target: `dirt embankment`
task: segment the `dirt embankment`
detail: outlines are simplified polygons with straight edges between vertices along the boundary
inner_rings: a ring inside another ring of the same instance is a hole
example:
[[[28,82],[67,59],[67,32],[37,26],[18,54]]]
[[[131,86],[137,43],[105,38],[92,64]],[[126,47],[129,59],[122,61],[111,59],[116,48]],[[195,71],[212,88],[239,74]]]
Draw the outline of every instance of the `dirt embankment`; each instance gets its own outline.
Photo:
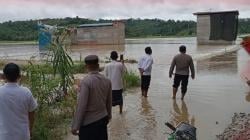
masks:
[[[233,117],[232,118],[232,123],[226,128],[222,134],[217,135],[217,138],[220,140],[249,140],[250,138],[250,114],[242,113],[235,113]]]

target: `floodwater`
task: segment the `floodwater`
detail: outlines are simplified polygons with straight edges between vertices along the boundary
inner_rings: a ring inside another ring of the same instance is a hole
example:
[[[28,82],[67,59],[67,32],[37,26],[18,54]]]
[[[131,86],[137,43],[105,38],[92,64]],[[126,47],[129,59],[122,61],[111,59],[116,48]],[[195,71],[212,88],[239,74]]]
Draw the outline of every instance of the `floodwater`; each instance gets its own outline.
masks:
[[[149,91],[149,97],[145,98],[141,97],[140,88],[130,89],[124,93],[124,113],[120,116],[118,107],[113,107],[113,117],[109,127],[109,138],[112,140],[165,140],[171,131],[164,123],[169,122],[176,126],[180,122],[184,121],[194,125],[197,129],[197,138],[200,140],[212,140],[216,139],[216,135],[222,132],[226,126],[230,123],[234,112],[250,112],[250,99],[249,88],[245,82],[248,76],[246,72],[248,69],[250,62],[248,54],[242,49],[231,53],[201,60],[198,56],[209,53],[213,54],[213,52],[235,46],[197,46],[196,42],[196,38],[170,38],[166,39],[136,39],[126,40],[126,44],[124,48],[119,50],[127,59],[133,59],[137,60],[144,55],[144,49],[147,45],[152,47],[154,60],[151,85]],[[182,44],[187,45],[187,53],[192,55],[195,59],[196,76],[195,80],[189,79],[188,91],[184,101],[181,101],[179,92],[176,100],[172,100],[172,79],[169,79],[168,72],[172,57],[178,53],[178,47]],[[38,50],[36,46],[29,46],[0,46],[0,57],[4,58],[27,59],[28,57],[37,55]],[[89,48],[83,49],[75,46],[71,53],[76,60],[89,54],[99,54],[102,60],[109,56],[110,49],[117,49],[117,45],[106,48]],[[128,68],[136,72],[136,64],[127,64]],[[70,134],[65,139],[67,140],[78,139]],[[8,52],[14,54],[18,52],[19,56],[12,57]]]

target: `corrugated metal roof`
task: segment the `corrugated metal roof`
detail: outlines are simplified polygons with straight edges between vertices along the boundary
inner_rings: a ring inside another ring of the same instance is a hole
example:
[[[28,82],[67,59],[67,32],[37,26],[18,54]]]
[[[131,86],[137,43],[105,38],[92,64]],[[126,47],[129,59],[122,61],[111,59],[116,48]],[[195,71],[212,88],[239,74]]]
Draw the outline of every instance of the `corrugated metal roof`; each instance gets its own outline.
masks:
[[[234,13],[238,15],[239,15],[239,11],[237,10],[233,10],[235,11],[222,11],[208,12],[202,12],[192,13],[195,15],[205,15],[216,14],[229,13]]]
[[[99,23],[95,24],[83,24],[78,26],[77,28],[91,27],[98,27],[107,26],[111,26],[114,24],[112,23]]]

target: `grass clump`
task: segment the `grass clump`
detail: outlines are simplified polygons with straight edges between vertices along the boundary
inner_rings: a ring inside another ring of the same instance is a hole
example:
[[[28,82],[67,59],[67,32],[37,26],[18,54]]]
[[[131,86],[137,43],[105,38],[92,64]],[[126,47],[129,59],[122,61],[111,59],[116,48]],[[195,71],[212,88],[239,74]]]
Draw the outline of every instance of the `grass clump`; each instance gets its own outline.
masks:
[[[129,71],[125,73],[123,77],[125,88],[125,89],[134,87],[138,87],[140,84],[140,78],[136,73],[132,71]]]

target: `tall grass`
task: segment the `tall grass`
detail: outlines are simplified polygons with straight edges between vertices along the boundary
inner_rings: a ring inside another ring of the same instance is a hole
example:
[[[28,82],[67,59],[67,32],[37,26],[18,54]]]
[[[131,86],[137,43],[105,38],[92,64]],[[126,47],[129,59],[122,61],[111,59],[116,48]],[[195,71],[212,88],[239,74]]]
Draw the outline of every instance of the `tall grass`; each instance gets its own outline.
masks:
[[[135,87],[138,87],[140,84],[140,78],[136,73],[132,71],[129,71],[125,73],[123,77],[124,84],[125,86],[124,85],[125,88],[124,89]]]
[[[73,81],[73,68],[74,64],[71,58],[66,51],[67,47],[66,41],[69,36],[69,30],[59,29],[55,31],[54,36],[52,40],[49,53],[47,56],[47,61],[43,64],[32,64],[30,60],[30,64],[22,68],[25,70],[26,76],[23,81],[31,90],[39,105],[37,110],[35,119],[33,132],[32,139],[37,140],[61,140],[66,132],[68,124],[67,121],[72,118],[76,101],[76,97],[72,89]]]
[[[67,128],[68,120],[72,118],[72,115],[74,111],[74,107],[76,100],[76,96],[72,90],[68,90],[70,91],[66,99],[62,90],[58,86],[60,82],[60,77],[56,77],[52,74],[47,74],[51,71],[50,67],[41,67],[38,65],[33,65],[31,62],[26,71],[26,76],[24,82],[26,84],[29,86],[39,105],[38,110],[37,108],[32,138],[35,140],[59,140],[63,137],[66,132]]]

